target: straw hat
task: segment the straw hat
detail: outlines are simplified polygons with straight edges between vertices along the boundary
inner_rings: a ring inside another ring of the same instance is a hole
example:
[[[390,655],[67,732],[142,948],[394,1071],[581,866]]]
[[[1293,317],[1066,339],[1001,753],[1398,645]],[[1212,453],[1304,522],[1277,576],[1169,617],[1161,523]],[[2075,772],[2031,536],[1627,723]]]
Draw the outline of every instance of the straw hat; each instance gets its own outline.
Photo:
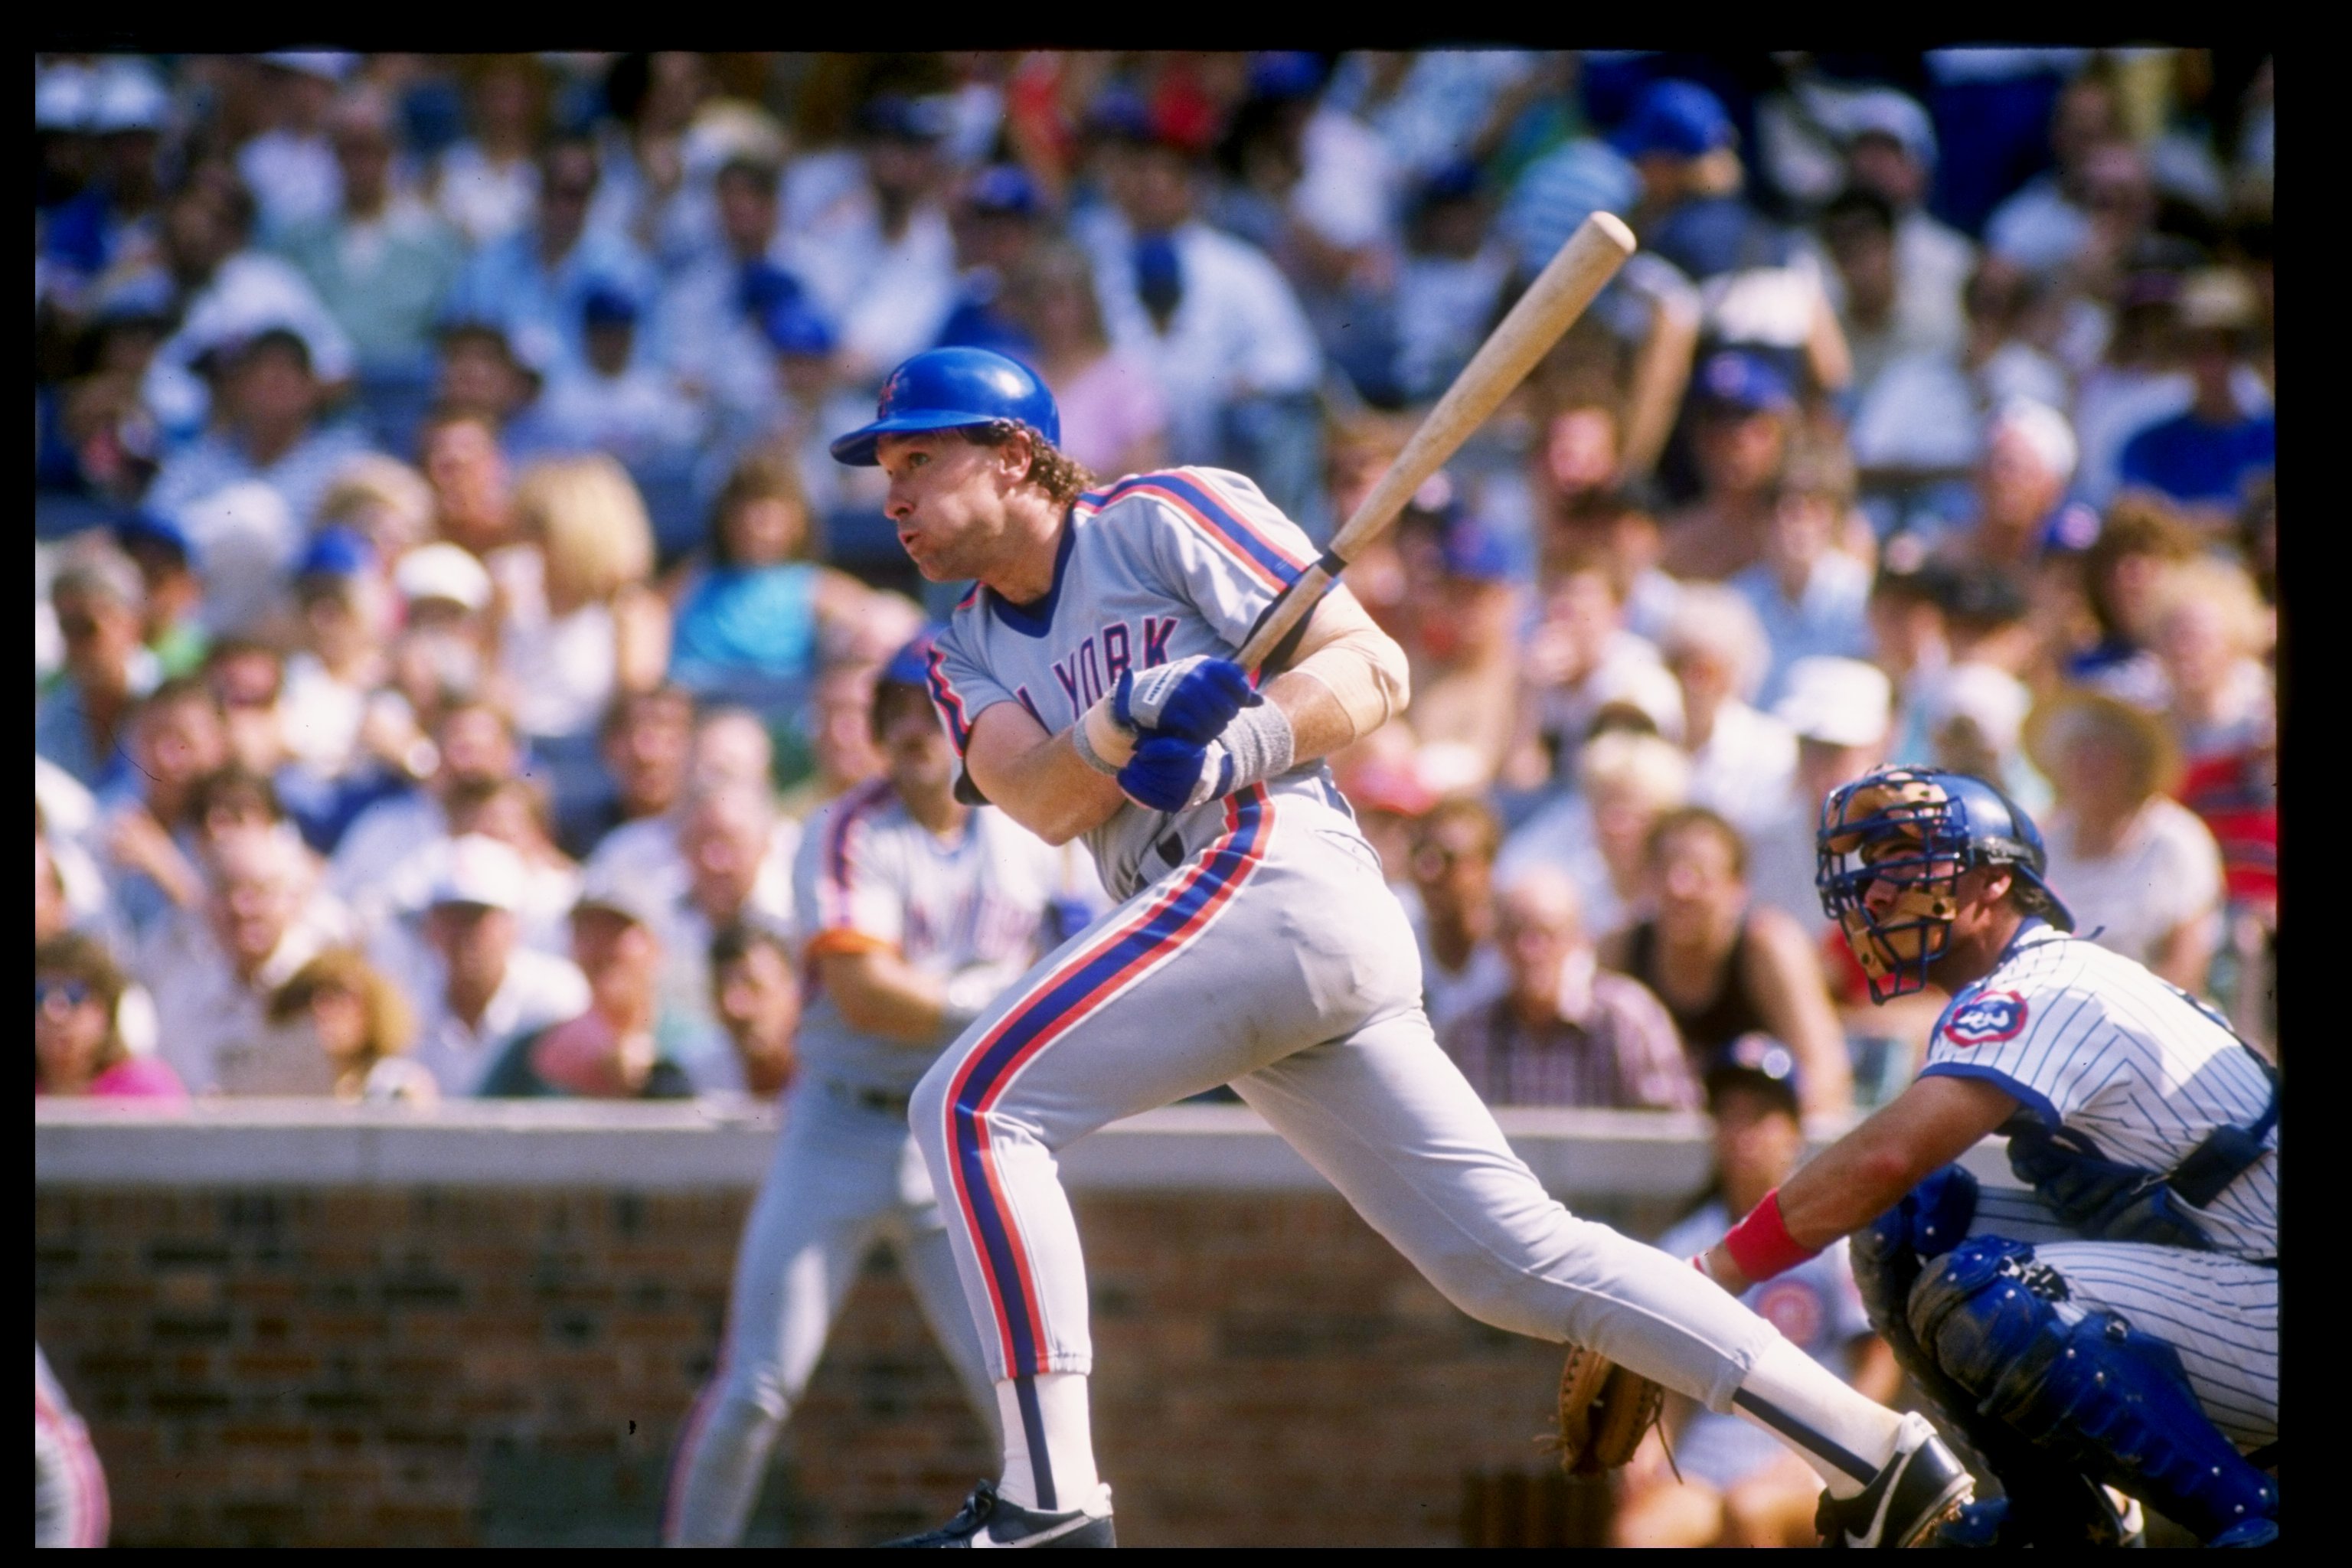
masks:
[[[2093,733],[2127,749],[2134,764],[2136,794],[2141,800],[2177,790],[2183,767],[2177,742],[2163,720],[2145,710],[2107,694],[2071,687],[2041,701],[2028,717],[2024,728],[2024,750],[2035,768],[2064,795],[2065,752],[2079,736]]]

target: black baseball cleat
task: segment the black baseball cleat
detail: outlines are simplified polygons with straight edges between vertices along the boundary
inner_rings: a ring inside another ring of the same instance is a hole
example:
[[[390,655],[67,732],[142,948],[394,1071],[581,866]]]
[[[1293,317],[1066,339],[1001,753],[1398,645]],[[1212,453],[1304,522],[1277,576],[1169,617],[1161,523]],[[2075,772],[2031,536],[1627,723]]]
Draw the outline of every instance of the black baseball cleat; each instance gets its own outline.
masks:
[[[1823,1492],[1815,1522],[1827,1546],[1852,1548],[1901,1548],[1924,1544],[1937,1529],[1972,1500],[1974,1485],[1967,1471],[1923,1415],[1906,1415],[1896,1451],[1862,1492],[1841,1501]]]
[[[881,1543],[890,1548],[940,1548],[1115,1547],[1113,1521],[1108,1514],[1094,1515],[1081,1510],[1050,1512],[1029,1510],[1002,1498],[992,1481],[980,1481],[955,1519],[939,1530]]]

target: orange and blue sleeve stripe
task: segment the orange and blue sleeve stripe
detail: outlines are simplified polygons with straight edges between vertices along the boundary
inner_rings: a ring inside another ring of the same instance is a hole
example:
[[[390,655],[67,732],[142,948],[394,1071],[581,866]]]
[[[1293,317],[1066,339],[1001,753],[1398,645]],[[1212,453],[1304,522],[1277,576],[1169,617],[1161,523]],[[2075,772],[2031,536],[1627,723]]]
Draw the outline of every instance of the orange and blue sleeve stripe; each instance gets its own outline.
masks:
[[[1150,495],[1172,506],[1199,530],[1217,549],[1268,588],[1279,592],[1303,573],[1311,561],[1281,543],[1207,481],[1184,470],[1168,470],[1130,477],[1109,489],[1082,498],[1099,510],[1132,494]]]

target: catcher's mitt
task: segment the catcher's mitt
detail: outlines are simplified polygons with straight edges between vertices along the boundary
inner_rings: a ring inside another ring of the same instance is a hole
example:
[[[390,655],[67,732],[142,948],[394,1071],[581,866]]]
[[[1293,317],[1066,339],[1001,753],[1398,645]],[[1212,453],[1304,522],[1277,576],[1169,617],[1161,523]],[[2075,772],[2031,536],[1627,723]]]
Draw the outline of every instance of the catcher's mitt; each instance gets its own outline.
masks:
[[[1562,1371],[1558,1399],[1558,1432],[1550,1441],[1557,1447],[1562,1468],[1570,1474],[1593,1475],[1620,1468],[1631,1460],[1650,1426],[1661,1417],[1664,1392],[1659,1384],[1627,1370],[1585,1347],[1570,1346]]]

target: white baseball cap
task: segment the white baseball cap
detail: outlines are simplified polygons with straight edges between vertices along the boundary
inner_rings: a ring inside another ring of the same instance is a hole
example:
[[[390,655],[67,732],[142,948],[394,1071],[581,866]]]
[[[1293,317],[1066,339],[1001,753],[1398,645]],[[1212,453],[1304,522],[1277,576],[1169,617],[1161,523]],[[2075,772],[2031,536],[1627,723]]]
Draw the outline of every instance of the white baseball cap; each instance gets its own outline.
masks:
[[[477,833],[447,839],[439,847],[429,897],[430,904],[468,904],[511,911],[521,905],[529,875],[520,856],[507,844]]]
[[[159,132],[165,128],[171,109],[170,94],[150,68],[137,59],[111,63],[97,74],[89,129],[100,133],[139,131]]]
[[[490,605],[493,585],[486,570],[473,555],[455,544],[442,542],[421,545],[401,556],[394,571],[394,584],[404,601],[441,600],[454,603],[478,613]]]
[[[1938,731],[1958,718],[1970,719],[1993,751],[2005,757],[2016,750],[2032,699],[2029,689],[2007,672],[1989,665],[1970,661],[1951,666],[1938,674],[1919,700],[1932,731]]]
[[[1799,738],[1847,747],[1871,746],[1885,741],[1890,728],[1893,690],[1889,678],[1874,666],[1857,659],[1812,655],[1794,661],[1789,668],[1787,691],[1774,707],[1774,715],[1790,726]]]
[[[611,910],[661,935],[671,911],[675,898],[665,896],[662,887],[649,886],[647,877],[623,865],[612,864],[599,867],[592,863],[584,874],[581,889],[573,907],[573,914],[591,908]]]

